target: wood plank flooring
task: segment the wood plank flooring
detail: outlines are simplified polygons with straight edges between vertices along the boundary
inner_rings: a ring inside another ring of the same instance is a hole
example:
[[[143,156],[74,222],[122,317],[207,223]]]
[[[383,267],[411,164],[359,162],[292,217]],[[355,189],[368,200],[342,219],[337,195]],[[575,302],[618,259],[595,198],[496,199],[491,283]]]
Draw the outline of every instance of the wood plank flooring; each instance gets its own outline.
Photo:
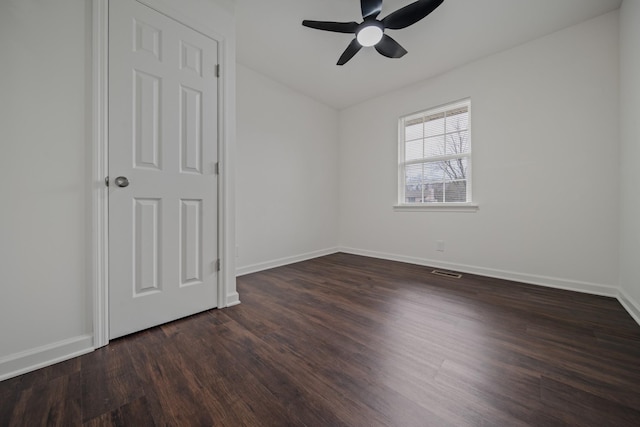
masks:
[[[429,268],[344,254],[336,254],[238,278],[241,306],[207,312],[113,341],[95,352],[0,383],[0,426],[423,426],[640,426],[640,328],[614,299],[545,288],[469,275],[459,280],[432,275]]]

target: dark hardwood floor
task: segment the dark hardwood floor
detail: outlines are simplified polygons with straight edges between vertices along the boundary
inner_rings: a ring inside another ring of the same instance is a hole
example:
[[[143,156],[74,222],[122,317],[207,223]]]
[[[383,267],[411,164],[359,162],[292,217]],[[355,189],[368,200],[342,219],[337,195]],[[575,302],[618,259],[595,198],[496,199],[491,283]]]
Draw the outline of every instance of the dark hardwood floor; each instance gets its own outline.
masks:
[[[237,281],[243,304],[228,309],[213,310],[120,339],[90,354],[0,383],[0,426],[76,425],[99,426],[462,426],[640,426],[640,328],[614,299],[581,294],[468,275],[459,280],[432,275],[429,268],[344,254],[337,254],[241,277]]]

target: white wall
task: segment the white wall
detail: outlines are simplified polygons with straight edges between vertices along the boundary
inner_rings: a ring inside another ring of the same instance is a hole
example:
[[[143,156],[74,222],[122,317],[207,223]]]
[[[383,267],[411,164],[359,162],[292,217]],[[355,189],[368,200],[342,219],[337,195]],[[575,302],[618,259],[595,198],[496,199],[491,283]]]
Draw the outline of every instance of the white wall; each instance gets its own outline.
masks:
[[[640,202],[638,165],[640,161],[640,122],[637,117],[640,110],[640,0],[625,0],[620,10],[620,45],[621,67],[620,92],[621,132],[621,172],[620,176],[621,194],[620,241],[620,282],[627,307],[636,317],[640,323],[640,272],[638,268],[638,260],[640,252]]]
[[[36,1],[32,0],[3,0],[0,6],[0,151],[0,359],[11,354],[89,333],[91,326],[86,312],[88,287],[86,269],[87,246],[85,229],[88,134],[90,111],[87,107],[87,79],[90,62],[90,29],[87,25],[88,3],[83,0]]]
[[[494,276],[614,295],[618,280],[618,62],[618,15],[617,11],[467,65],[417,85],[400,90],[342,111],[340,115],[340,244],[348,251],[447,267]],[[397,120],[399,116],[466,97],[472,98],[474,200],[481,206],[477,213],[424,212],[393,212],[397,188]],[[445,241],[445,253],[435,251],[435,240]]]
[[[242,274],[333,251],[337,244],[338,216],[338,136],[337,132],[338,114],[335,110],[300,94],[240,64],[237,70],[237,189],[237,217],[238,273]]]

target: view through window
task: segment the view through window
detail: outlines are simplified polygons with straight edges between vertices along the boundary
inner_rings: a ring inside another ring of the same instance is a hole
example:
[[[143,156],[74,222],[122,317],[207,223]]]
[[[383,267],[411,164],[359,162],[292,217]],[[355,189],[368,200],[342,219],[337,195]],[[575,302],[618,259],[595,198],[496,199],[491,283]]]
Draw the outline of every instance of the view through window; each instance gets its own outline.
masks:
[[[399,169],[400,184],[399,204],[408,204],[471,203],[471,171],[470,100],[468,99],[404,117],[399,121]]]

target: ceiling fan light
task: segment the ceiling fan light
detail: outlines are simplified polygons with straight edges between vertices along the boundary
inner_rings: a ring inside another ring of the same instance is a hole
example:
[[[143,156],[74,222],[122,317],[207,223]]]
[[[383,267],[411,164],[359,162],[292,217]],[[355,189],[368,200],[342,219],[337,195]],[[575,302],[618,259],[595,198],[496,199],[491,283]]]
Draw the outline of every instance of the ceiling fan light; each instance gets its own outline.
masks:
[[[379,26],[375,25],[368,25],[361,29],[357,34],[357,39],[361,46],[366,47],[374,46],[382,39],[383,35],[383,30]]]

